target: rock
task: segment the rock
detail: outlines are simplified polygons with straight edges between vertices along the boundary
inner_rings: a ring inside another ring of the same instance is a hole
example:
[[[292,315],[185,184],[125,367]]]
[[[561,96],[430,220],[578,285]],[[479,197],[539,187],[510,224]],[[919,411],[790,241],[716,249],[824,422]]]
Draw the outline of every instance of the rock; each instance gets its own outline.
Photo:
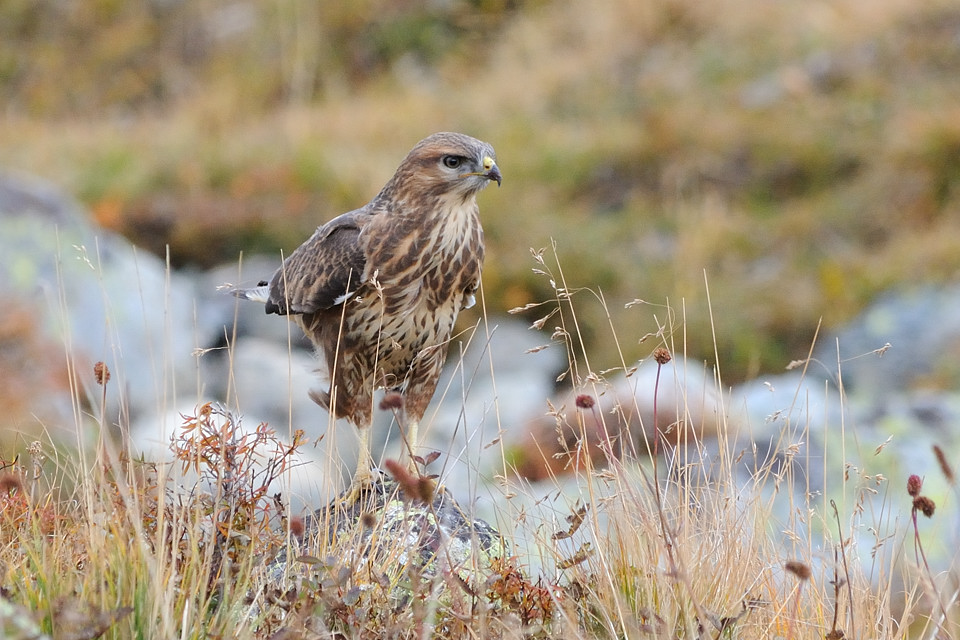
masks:
[[[527,415],[544,410],[544,401],[553,390],[552,372],[558,369],[566,354],[556,348],[532,353],[528,351],[543,343],[543,337],[512,318],[490,318],[489,338],[482,319],[475,330],[465,331],[460,337],[461,343],[452,345],[434,401],[424,418],[422,451],[436,450],[445,455],[437,462],[443,483],[457,494],[474,493],[479,480],[503,473],[503,457],[498,442],[510,440]],[[481,495],[476,497],[484,514],[488,514],[489,498]],[[395,455],[399,450],[393,446],[389,451]]]
[[[960,382],[954,356],[960,344],[960,287],[920,288],[883,297],[838,332],[822,339],[804,373],[801,368],[738,386],[730,392],[731,420],[739,420],[750,437],[741,439],[732,455],[738,460],[737,475],[746,492],[764,494],[774,508],[773,518],[801,539],[823,535],[824,520],[836,526],[829,500],[835,501],[845,530],[851,535],[864,566],[893,567],[893,575],[911,571],[912,555],[906,557],[887,540],[903,534],[902,527],[909,519],[911,500],[906,493],[906,478],[914,473],[924,477],[924,493],[938,504],[950,504],[958,489],[938,466],[934,446],[945,452],[946,460],[955,460],[960,441],[955,425],[960,423],[960,395],[955,389]],[[960,542],[960,513],[954,508],[918,522],[928,559],[935,572],[955,567],[955,551]],[[808,519],[794,517],[796,504],[817,513]],[[793,499],[771,499],[789,488]]]
[[[376,480],[370,493],[363,494],[357,502],[346,506],[336,501],[312,514],[305,522],[305,533],[297,549],[299,557],[330,558],[326,561],[310,561],[291,564],[284,557],[269,568],[268,575],[271,583],[283,585],[284,576],[291,576],[300,589],[304,588],[304,580],[314,567],[330,575],[348,573],[353,586],[360,592],[385,589],[394,608],[404,606],[418,594],[447,603],[466,594],[464,589],[482,591],[486,580],[495,573],[496,562],[510,557],[510,550],[502,535],[484,521],[471,517],[444,487],[438,487],[427,503],[411,497],[393,480]]]
[[[591,382],[553,398],[534,415],[528,415],[521,431],[510,439],[511,457],[522,477],[535,481],[580,469],[588,455],[594,468],[606,466],[608,454],[621,459],[625,454],[647,456],[656,449],[663,453],[680,445],[696,445],[715,438],[725,427],[719,397],[714,383],[709,381],[701,366],[682,358],[675,358],[660,369],[658,382],[658,366],[652,359],[643,361],[629,377],[620,375],[610,380]]]
[[[191,279],[168,270],[161,259],[137,250],[122,238],[92,225],[78,206],[49,185],[37,179],[0,172],[0,275],[13,302],[35,318],[47,341],[67,354],[82,400],[97,408],[100,394],[93,379],[92,365],[103,360],[112,374],[107,389],[106,415],[111,423],[119,417],[159,411],[174,402],[187,381],[196,379],[195,349],[211,345],[218,333],[202,305],[196,304]],[[81,426],[72,410],[49,429],[64,436]],[[41,405],[51,402],[45,389],[37,389],[34,403]]]
[[[317,360],[307,352],[290,348],[272,341],[251,337],[238,340],[232,352],[223,351],[208,353],[203,359],[203,378],[209,382],[205,390],[209,395],[226,401],[239,413],[252,420],[268,422],[274,429],[282,432],[291,429],[303,429],[313,440],[325,433],[331,423],[328,412],[309,399],[309,390],[322,387],[322,376],[316,372]]]
[[[887,294],[873,303],[856,319],[837,331],[835,338],[829,337],[821,342],[815,353],[817,360],[832,370],[836,370],[838,359],[842,364],[844,386],[850,392],[872,393],[879,400],[891,390],[906,391],[921,388],[951,390],[960,387],[960,285],[941,287],[923,286]]]

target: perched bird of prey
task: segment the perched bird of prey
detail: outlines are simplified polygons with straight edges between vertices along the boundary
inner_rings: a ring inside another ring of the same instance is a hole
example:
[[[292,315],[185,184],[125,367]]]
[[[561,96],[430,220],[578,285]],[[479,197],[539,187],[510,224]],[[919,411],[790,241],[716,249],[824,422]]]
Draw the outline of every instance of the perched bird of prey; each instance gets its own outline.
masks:
[[[502,179],[491,145],[460,133],[435,133],[416,144],[377,196],[363,207],[341,215],[323,225],[282,263],[269,282],[263,281],[255,288],[233,290],[238,297],[264,302],[267,314],[287,315],[300,326],[326,361],[330,375],[330,390],[311,393],[312,398],[338,418],[344,417],[359,430],[361,444],[358,464],[347,500],[354,500],[370,485],[372,464],[369,441],[374,389],[385,388],[402,393],[407,442],[412,455],[416,448],[417,427],[435,391],[459,310],[472,306],[479,283],[485,246],[475,196],[493,180],[499,185]]]

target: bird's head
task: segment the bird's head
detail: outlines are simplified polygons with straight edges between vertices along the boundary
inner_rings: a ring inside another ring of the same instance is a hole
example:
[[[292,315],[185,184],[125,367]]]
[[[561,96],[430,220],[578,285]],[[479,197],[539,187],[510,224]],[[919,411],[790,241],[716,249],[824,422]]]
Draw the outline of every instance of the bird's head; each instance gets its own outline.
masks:
[[[394,180],[399,180],[407,187],[441,196],[458,195],[465,200],[474,195],[493,181],[500,185],[503,177],[496,163],[495,151],[489,144],[463,134],[445,132],[434,134],[419,142],[410,152],[398,170]]]

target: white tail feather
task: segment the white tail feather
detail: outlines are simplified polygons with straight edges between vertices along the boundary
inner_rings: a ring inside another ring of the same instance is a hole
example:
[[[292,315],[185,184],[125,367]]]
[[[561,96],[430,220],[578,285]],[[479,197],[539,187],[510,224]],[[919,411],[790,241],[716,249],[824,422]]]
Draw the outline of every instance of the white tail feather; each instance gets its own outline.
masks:
[[[246,289],[238,288],[234,288],[229,291],[236,297],[261,303],[266,303],[269,299],[269,285],[264,285]]]

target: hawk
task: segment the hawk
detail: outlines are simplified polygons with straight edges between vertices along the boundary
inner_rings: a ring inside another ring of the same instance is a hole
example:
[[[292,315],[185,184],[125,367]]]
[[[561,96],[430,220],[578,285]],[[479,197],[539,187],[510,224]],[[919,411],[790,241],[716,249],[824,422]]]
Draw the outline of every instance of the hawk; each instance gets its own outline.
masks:
[[[372,482],[372,461],[369,442],[374,390],[380,387],[401,392],[407,443],[411,456],[415,452],[418,425],[434,393],[459,311],[474,304],[485,249],[476,196],[491,182],[502,183],[492,146],[461,133],[435,133],[416,144],[381,191],[367,205],[329,220],[287,258],[269,280],[251,289],[234,289],[236,296],[265,303],[266,314],[285,315],[298,324],[326,362],[331,384],[325,392],[311,392],[311,397],[338,418],[345,418],[360,432],[360,455],[347,500],[356,499]]]

